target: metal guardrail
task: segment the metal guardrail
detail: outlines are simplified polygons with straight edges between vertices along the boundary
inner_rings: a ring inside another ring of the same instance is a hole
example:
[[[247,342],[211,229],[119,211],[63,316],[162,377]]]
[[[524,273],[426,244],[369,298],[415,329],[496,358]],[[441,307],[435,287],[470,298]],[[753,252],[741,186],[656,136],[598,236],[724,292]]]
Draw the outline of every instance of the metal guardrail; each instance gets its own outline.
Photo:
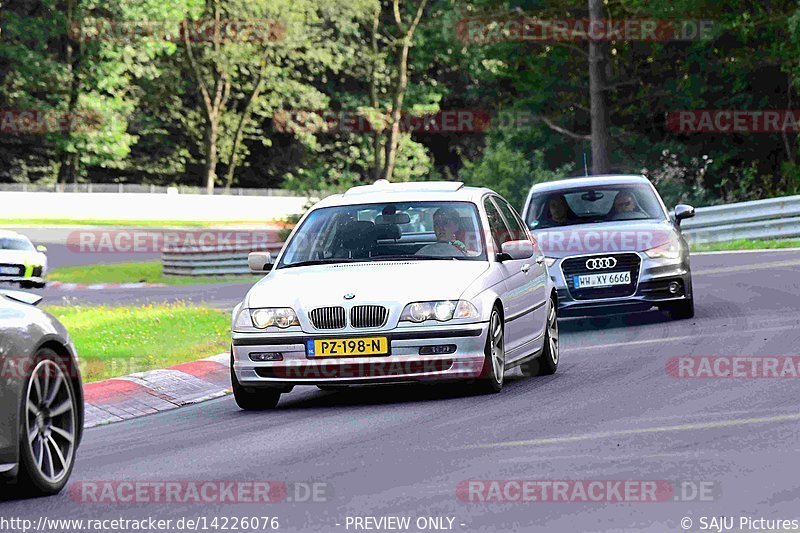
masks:
[[[163,274],[167,275],[184,276],[224,276],[251,275],[248,265],[248,254],[252,251],[268,251],[275,255],[281,250],[283,242],[276,243],[224,246],[220,249],[216,247],[206,248],[186,248],[167,250],[163,251],[161,257]]]
[[[46,184],[32,183],[0,183],[0,191],[7,192],[22,192],[91,193],[138,193],[161,194],[206,194],[206,189],[201,187],[181,185],[169,186],[164,186],[141,184],[117,183],[50,183]],[[217,188],[214,195],[249,196],[301,196],[296,192],[284,189],[262,188],[231,188],[228,192],[223,188]]]
[[[682,221],[682,231],[688,241],[697,244],[729,241],[743,239],[781,239],[800,238],[800,196],[790,196],[725,205],[697,208],[695,218]]]
[[[800,238],[800,195],[725,205],[697,208],[695,217],[682,222],[682,232],[689,242],[697,244],[728,241],[742,239],[781,239]],[[188,248],[161,252],[164,275],[193,276],[242,275],[250,274],[247,262],[249,251],[269,251],[276,255],[285,243],[275,243],[227,246],[222,250],[214,248]]]

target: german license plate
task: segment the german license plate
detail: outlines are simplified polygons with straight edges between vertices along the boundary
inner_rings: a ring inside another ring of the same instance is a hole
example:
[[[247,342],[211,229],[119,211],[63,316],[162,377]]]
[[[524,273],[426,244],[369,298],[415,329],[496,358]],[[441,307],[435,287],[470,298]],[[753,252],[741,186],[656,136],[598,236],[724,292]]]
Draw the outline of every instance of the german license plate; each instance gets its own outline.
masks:
[[[18,267],[8,266],[0,266],[0,274],[9,275],[18,275],[19,273],[19,269]]]
[[[385,355],[389,354],[389,343],[387,337],[361,337],[357,338],[327,339],[317,339],[307,341],[307,352],[309,357],[345,357],[362,356]]]
[[[574,289],[593,288],[631,284],[631,273],[627,271],[625,272],[612,272],[600,274],[580,275],[574,276]]]

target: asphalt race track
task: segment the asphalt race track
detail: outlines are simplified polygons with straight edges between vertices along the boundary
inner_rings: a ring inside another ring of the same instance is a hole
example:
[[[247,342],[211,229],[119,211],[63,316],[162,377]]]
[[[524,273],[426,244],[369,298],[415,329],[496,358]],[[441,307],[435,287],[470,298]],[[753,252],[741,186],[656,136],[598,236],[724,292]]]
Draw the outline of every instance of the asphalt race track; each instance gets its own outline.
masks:
[[[800,401],[797,378],[690,379],[673,377],[667,373],[667,361],[674,356],[757,356],[798,355],[800,343],[800,251],[706,255],[693,258],[697,313],[693,320],[671,321],[660,312],[561,321],[562,361],[554,377],[525,379],[511,375],[501,395],[467,396],[459,387],[394,386],[326,392],[304,387],[283,398],[275,412],[244,413],[228,398],[87,431],[70,485],[88,481],[250,481],[325,482],[328,502],[207,505],[191,503],[86,504],[67,494],[45,499],[3,501],[0,516],[30,518],[35,525],[40,517],[85,519],[278,516],[281,531],[346,531],[347,517],[410,516],[412,532],[418,517],[452,517],[455,531],[680,531],[683,518],[691,518],[696,532],[703,516],[799,519]],[[460,481],[505,480],[664,480],[678,487],[712,487],[701,499],[692,490],[675,490],[674,498],[694,501],[627,502],[465,502],[456,494]]]

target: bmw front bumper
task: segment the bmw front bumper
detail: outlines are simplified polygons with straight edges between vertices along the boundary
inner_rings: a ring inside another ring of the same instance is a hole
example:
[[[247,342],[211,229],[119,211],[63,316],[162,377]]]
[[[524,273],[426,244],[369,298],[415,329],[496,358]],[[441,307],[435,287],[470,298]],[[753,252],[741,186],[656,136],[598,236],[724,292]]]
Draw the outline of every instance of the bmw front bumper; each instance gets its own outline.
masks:
[[[571,257],[560,258],[548,269],[557,289],[560,316],[579,316],[648,310],[654,307],[665,307],[692,297],[691,271],[688,257],[675,259],[653,259],[642,253],[636,252],[641,261],[640,268],[633,293],[627,296],[607,298],[601,297],[577,297],[569,287],[562,268],[563,262]],[[672,283],[677,283],[678,291],[673,293],[669,289]],[[603,257],[613,255],[607,253],[598,255]]]
[[[272,387],[287,390],[296,385],[339,384],[357,384],[465,380],[475,379],[480,375],[485,358],[484,349],[488,332],[488,322],[466,325],[427,327],[405,327],[382,331],[353,331],[319,334],[298,333],[294,334],[232,333],[233,370],[240,385],[248,387]],[[368,337],[385,336],[389,339],[390,355],[353,357],[315,357],[308,355],[307,343],[312,340]],[[423,355],[425,347],[447,346],[451,353],[432,355]],[[271,354],[275,361],[254,361],[252,354]]]

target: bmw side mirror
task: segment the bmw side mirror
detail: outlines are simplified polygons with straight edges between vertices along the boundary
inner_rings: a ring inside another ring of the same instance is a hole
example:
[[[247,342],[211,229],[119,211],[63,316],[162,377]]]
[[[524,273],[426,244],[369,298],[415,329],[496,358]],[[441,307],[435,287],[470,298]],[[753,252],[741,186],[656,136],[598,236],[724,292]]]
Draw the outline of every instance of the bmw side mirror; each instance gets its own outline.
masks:
[[[694,217],[695,215],[695,208],[689,205],[683,204],[678,204],[674,209],[675,222],[679,225],[682,220]]]
[[[36,248],[37,251],[41,253],[46,253],[47,251],[47,250],[46,246],[42,245],[37,245]]]
[[[248,265],[251,273],[258,274],[270,271],[274,265],[272,257],[270,252],[250,252],[248,256]]]
[[[507,241],[501,245],[501,252],[498,256],[498,261],[528,259],[534,255],[534,246],[532,242],[528,240],[517,240],[515,241]]]

